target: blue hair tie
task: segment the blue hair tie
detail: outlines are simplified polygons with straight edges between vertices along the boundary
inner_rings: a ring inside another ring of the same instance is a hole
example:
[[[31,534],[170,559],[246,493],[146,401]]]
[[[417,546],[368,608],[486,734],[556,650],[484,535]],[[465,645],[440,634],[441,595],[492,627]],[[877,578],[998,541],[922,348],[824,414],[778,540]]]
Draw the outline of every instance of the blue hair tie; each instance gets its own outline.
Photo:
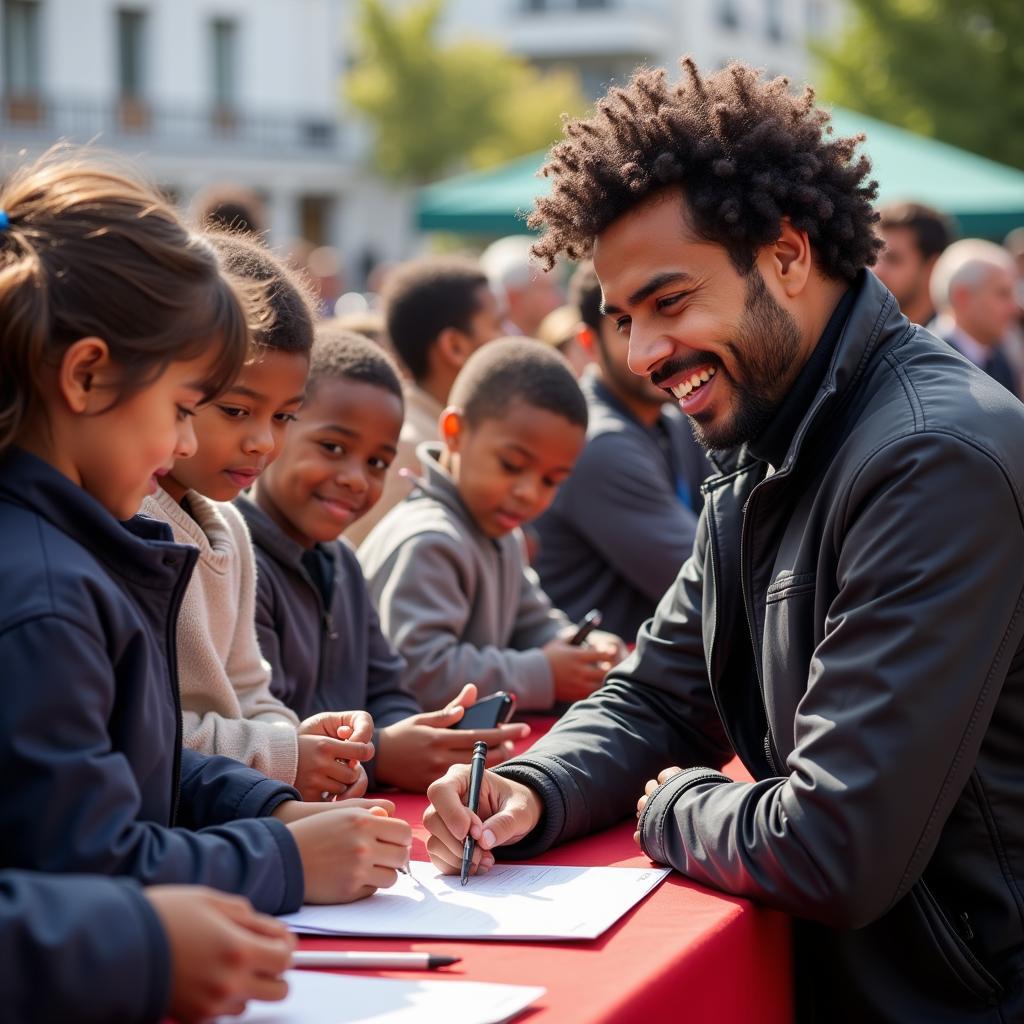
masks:
[[[5,231],[10,225],[9,218],[5,210],[0,210],[0,232]]]

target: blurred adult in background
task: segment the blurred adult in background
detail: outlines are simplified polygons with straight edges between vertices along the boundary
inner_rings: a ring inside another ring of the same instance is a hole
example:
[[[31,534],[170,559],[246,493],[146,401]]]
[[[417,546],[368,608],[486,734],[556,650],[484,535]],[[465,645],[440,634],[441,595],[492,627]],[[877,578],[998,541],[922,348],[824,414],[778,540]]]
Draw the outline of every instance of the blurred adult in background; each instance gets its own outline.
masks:
[[[1016,321],[1010,332],[1005,348],[1006,353],[1012,364],[1024,398],[1024,226],[1013,229],[1008,233],[1002,244],[1015,261],[1016,267],[1015,296],[1017,311]]]
[[[590,260],[577,268],[569,287],[571,300],[579,310],[581,321],[580,339],[596,360],[579,381],[590,411],[586,447],[546,513],[534,523],[539,545],[533,563],[552,602],[576,620],[593,607],[602,611],[602,627],[631,641],[642,623],[651,615],[692,549],[701,502],[699,485],[712,470],[688,423],[669,393],[630,371],[627,364],[629,341],[601,311],[602,288]]]
[[[533,237],[513,235],[499,239],[487,247],[481,256],[480,263],[501,308],[504,319],[503,333],[513,335],[519,334],[535,338],[543,318],[563,304],[562,291],[553,273],[543,270],[531,256],[530,249],[534,241]]]
[[[568,304],[559,307],[547,315],[539,326],[536,335],[537,339],[556,348],[568,361],[575,375],[579,378],[587,367],[594,362],[593,353],[580,341],[581,330],[587,330],[586,326],[582,324],[580,310],[574,305]]]
[[[1018,315],[1014,289],[1016,270],[1014,259],[999,245],[980,239],[965,239],[952,244],[936,262],[931,281],[932,300],[939,314],[932,330],[1015,395],[1019,395],[1019,381],[1004,350],[1004,344]]]
[[[404,383],[405,418],[395,459],[387,472],[383,493],[376,506],[347,530],[344,537],[357,547],[382,517],[412,490],[412,481],[400,474],[403,468],[418,476],[423,471],[415,452],[419,442],[440,440],[438,423],[452,385],[465,360],[482,345],[503,334],[498,305],[484,273],[475,262],[458,258],[430,257],[401,264],[388,276],[381,299],[386,335],[409,377]]]
[[[926,326],[936,317],[930,291],[930,280],[936,261],[954,238],[950,221],[939,211],[917,203],[905,202],[884,207],[879,212],[878,234],[885,244],[875,268],[877,275],[896,298],[904,315],[917,325]]]

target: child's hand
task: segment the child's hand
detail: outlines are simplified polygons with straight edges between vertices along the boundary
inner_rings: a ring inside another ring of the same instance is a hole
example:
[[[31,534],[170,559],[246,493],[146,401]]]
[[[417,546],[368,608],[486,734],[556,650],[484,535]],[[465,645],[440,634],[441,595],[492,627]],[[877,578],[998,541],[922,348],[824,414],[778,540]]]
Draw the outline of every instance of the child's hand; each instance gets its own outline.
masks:
[[[486,771],[483,773],[477,814],[472,814],[466,805],[471,770],[465,765],[456,765],[427,789],[431,803],[423,817],[424,825],[430,833],[427,843],[427,851],[431,861],[438,869],[447,874],[459,874],[465,836],[469,831],[476,840],[471,872],[487,871],[496,862],[492,851],[495,847],[514,843],[532,831],[540,820],[543,808],[538,793],[523,784]]]
[[[513,741],[526,737],[531,732],[527,724],[502,725],[492,729],[470,730],[453,730],[448,728],[460,720],[466,708],[475,703],[477,691],[473,684],[467,684],[454,703],[442,710],[414,715],[381,729],[378,734],[379,751],[377,757],[376,779],[380,782],[413,792],[425,792],[430,783],[444,774],[451,765],[470,763],[474,743],[482,741],[488,744],[487,767],[499,764],[513,754]]]
[[[299,850],[305,876],[305,901],[309,903],[345,903],[364,898],[380,888],[387,888],[395,883],[397,870],[408,863],[412,839],[410,826],[402,820],[388,817],[385,809],[337,808],[331,807],[324,812],[306,816],[288,825]]]
[[[360,762],[371,759],[374,755],[372,717],[365,711],[322,712],[303,721],[298,728],[298,761],[295,784],[303,799],[317,801],[337,796],[359,797],[366,791],[368,783],[365,771]]]
[[[196,886],[174,886],[148,887],[144,893],[160,919],[170,946],[172,979],[169,1015],[184,1024],[226,1014],[240,1014],[249,999],[281,1000],[289,989],[281,974],[290,966],[294,940],[286,927],[274,919],[254,911],[247,899]]]
[[[556,700],[572,702],[586,697],[600,686],[610,665],[604,652],[585,645],[575,646],[562,639],[554,639],[546,644],[542,649],[549,662],[554,679]]]
[[[298,800],[284,800],[275,807],[271,815],[285,824],[289,824],[302,818],[346,808],[361,808],[365,809],[380,808],[387,815],[393,815],[396,807],[392,801],[384,798],[347,798],[328,802],[310,802]]]
[[[626,658],[628,654],[627,646],[621,638],[614,634],[606,631],[594,630],[585,642],[585,644],[602,654],[610,667],[614,667]]]

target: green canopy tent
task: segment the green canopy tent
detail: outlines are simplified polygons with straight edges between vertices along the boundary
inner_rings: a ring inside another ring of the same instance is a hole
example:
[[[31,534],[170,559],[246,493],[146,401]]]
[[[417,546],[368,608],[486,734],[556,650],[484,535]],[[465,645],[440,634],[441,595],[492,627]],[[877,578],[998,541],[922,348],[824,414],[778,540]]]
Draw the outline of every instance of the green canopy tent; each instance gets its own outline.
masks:
[[[1012,228],[1024,225],[1024,172],[848,110],[835,108],[832,121],[836,135],[867,133],[863,149],[873,161],[873,175],[879,182],[879,203],[910,199],[935,207],[957,218],[962,235],[1000,239]],[[494,236],[526,232],[525,217],[536,197],[545,194],[550,184],[535,175],[545,155],[536,152],[491,170],[464,174],[422,188],[418,198],[418,225],[420,230]]]

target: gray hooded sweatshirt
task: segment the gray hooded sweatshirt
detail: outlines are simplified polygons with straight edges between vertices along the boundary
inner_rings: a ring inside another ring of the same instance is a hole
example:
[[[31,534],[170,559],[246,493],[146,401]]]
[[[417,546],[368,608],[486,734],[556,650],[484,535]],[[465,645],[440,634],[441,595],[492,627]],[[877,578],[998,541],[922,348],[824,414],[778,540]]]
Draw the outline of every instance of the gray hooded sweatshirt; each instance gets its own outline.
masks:
[[[555,702],[554,682],[549,663],[540,648],[570,624],[566,616],[552,607],[532,570],[526,567],[520,530],[494,540],[480,532],[457,492],[456,484],[437,461],[442,445],[424,442],[417,450],[425,475],[409,497],[389,512],[360,546],[359,557],[384,632],[408,664],[407,684],[425,707],[440,707],[456,696],[464,683],[474,682],[483,696],[502,689],[515,695],[522,710],[549,709]]]

